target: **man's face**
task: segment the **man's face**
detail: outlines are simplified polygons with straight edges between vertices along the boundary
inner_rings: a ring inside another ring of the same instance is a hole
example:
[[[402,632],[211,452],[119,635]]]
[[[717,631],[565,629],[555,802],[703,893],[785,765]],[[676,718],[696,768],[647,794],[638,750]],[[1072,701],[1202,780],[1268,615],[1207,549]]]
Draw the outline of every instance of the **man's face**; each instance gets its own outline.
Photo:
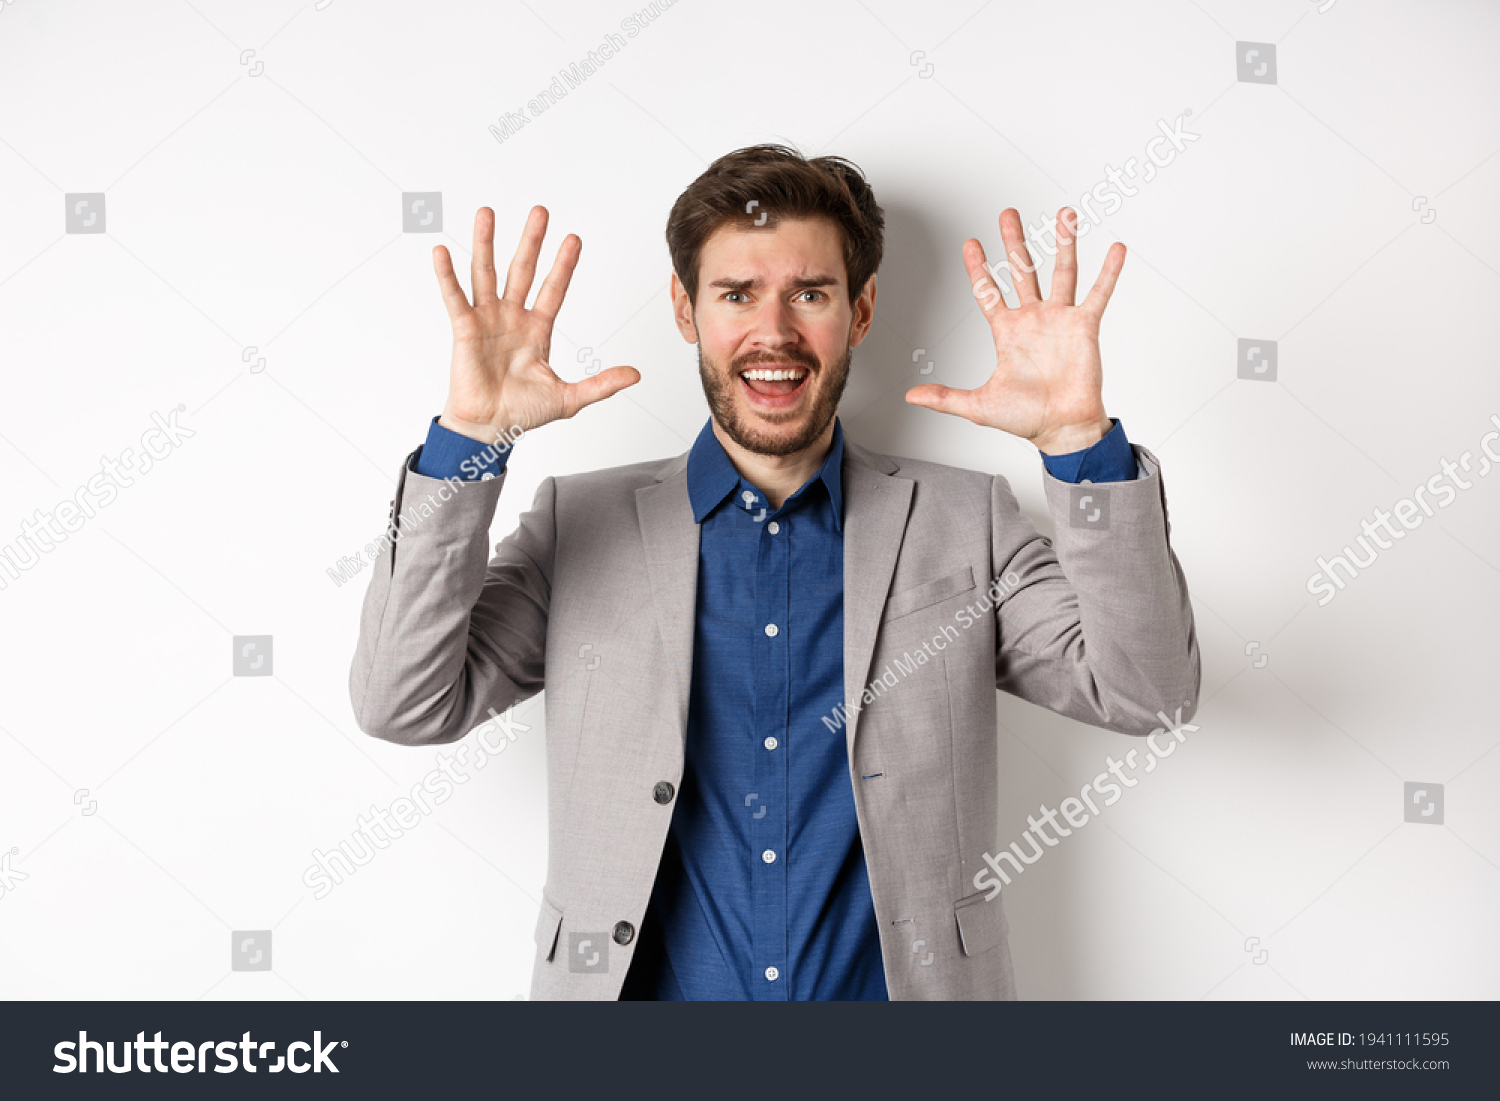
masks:
[[[711,235],[700,252],[698,298],[691,303],[675,273],[672,280],[675,316],[683,337],[698,344],[700,374],[713,418],[729,437],[748,451],[781,457],[806,449],[817,440],[832,421],[847,380],[852,348],[866,338],[873,315],[874,276],[852,305],[849,299],[840,231],[832,219],[779,219],[775,226],[747,229],[728,222]]]

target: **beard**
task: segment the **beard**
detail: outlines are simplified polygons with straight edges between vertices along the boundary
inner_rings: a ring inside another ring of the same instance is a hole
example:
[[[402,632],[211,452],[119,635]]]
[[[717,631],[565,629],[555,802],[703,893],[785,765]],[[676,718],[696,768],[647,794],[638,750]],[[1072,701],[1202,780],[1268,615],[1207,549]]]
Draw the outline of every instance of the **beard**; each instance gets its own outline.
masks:
[[[785,456],[807,449],[821,436],[833,419],[847,383],[853,350],[847,345],[841,358],[826,370],[812,357],[796,353],[746,355],[735,360],[728,371],[704,359],[701,342],[697,347],[700,378],[713,418],[732,440],[747,451],[768,456]],[[814,388],[809,404],[802,410],[776,414],[751,413],[748,417],[741,417],[740,372],[758,364],[788,361],[809,368],[809,377],[803,385]],[[767,431],[753,421],[778,425],[798,425],[790,434]]]

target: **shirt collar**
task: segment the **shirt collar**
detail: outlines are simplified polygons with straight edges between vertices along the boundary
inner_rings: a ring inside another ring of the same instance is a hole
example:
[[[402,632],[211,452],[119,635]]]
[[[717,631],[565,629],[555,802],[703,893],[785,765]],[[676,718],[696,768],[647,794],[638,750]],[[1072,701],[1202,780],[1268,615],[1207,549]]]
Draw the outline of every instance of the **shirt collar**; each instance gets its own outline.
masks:
[[[741,477],[714,433],[711,417],[701,431],[689,454],[686,472],[688,490],[695,523],[699,523],[732,493],[736,495],[748,489],[759,494],[759,490]],[[842,464],[844,451],[841,421],[835,416],[835,427],[829,451],[818,471],[783,504],[792,504],[813,481],[822,480],[832,504],[835,529],[842,531]]]

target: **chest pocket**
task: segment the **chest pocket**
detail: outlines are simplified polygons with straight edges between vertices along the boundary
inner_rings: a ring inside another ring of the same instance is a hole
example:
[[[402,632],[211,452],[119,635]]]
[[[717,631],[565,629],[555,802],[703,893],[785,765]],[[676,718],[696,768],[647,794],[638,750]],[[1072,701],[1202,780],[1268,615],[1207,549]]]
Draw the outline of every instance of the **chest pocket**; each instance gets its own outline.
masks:
[[[882,621],[887,623],[975,588],[972,566],[966,566],[945,576],[904,589],[889,598]]]

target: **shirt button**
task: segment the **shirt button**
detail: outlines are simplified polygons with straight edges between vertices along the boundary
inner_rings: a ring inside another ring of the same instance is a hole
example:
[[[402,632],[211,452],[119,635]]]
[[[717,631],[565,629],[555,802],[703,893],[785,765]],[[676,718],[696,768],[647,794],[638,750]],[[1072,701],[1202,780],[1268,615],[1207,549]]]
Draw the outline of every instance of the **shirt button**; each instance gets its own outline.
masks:
[[[778,627],[774,624],[767,624],[765,628],[765,634],[769,637],[775,638],[779,632]]]
[[[613,940],[620,945],[624,945],[629,943],[633,939],[635,932],[633,925],[624,921],[619,921],[614,927],[612,933]]]
[[[767,750],[775,750],[779,744],[777,739],[773,736],[769,736],[764,739],[764,745]]]
[[[766,864],[770,864],[774,863],[776,856],[775,851],[767,849],[762,854],[762,859]]]
[[[776,981],[779,977],[779,971],[776,967],[772,966],[765,969],[766,978],[770,981]]]
[[[775,521],[771,521],[767,526],[767,529],[770,534],[774,535],[778,533],[780,529],[779,523]]]
[[[671,801],[675,790],[673,785],[669,782],[661,781],[654,786],[653,795],[654,800],[659,804],[665,805]]]

